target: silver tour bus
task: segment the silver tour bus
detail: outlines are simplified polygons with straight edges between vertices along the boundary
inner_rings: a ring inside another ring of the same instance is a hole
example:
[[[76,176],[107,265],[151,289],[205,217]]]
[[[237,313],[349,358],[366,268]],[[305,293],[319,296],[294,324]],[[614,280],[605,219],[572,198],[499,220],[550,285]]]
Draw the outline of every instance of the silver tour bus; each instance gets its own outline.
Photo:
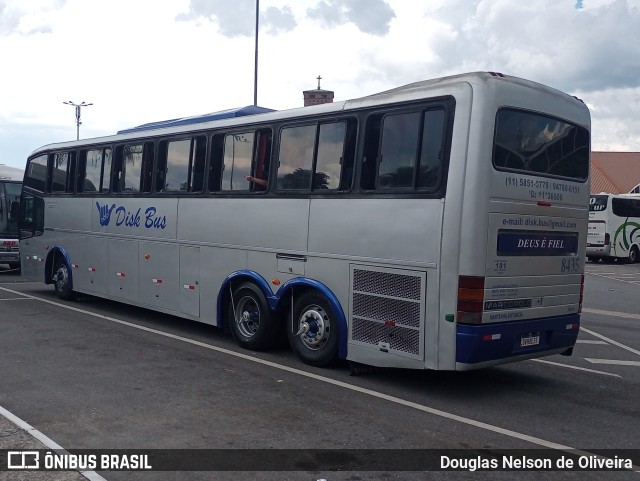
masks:
[[[102,138],[47,145],[33,152],[28,160],[21,200],[21,252],[24,276],[53,285],[60,299],[69,299],[77,292],[148,308],[228,330],[240,346],[253,350],[270,349],[286,335],[293,351],[305,363],[322,367],[337,359],[377,366],[423,369],[465,370],[554,354],[570,354],[579,332],[589,199],[590,115],[583,101],[537,83],[488,71],[423,81],[357,99],[284,111],[256,113],[248,109],[143,126]]]

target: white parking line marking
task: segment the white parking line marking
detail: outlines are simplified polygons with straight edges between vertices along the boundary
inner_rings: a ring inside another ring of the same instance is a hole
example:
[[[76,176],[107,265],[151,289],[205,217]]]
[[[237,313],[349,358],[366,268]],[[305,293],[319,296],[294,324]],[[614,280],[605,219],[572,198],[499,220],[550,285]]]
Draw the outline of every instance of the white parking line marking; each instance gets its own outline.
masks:
[[[516,439],[547,448],[565,451],[572,453],[587,456],[596,456],[595,454],[579,450],[575,448],[518,432],[437,409],[383,393],[294,368],[248,355],[173,334],[142,326],[118,319],[35,296],[25,294],[1,287],[0,289],[5,291],[28,296],[48,304],[137,329],[183,342],[252,362],[342,388],[368,396],[386,401],[436,416]],[[639,467],[634,466],[634,469],[640,469]]]
[[[31,299],[26,297],[22,297],[20,298],[12,298],[0,299],[0,301],[8,301],[25,300],[33,300]]]
[[[545,360],[539,359],[532,359],[532,361],[538,362],[566,368],[578,370],[587,372],[615,377],[622,378],[620,375],[611,373],[584,368],[570,365],[563,364]]]
[[[618,365],[625,366],[636,366],[640,367],[640,361],[613,360],[599,359],[585,358],[586,361],[596,364]]]
[[[65,449],[50,438],[23,420],[1,406],[0,407],[0,414],[41,442],[49,449],[54,450],[58,453],[63,454],[69,454]],[[105,481],[107,480],[94,471],[86,470],[87,471],[79,470],[75,470],[87,479],[91,481]],[[69,471],[74,471],[70,469]]]
[[[599,340],[577,340],[576,343],[586,344],[597,345],[607,345],[607,342]]]
[[[640,356],[640,351],[637,350],[618,342],[611,339],[607,337],[585,328],[581,327],[580,329],[584,331],[609,343],[617,346],[628,351]]]
[[[582,311],[583,312],[607,316],[619,317],[623,318],[636,319],[640,320],[640,315],[638,314],[629,313],[612,311],[602,310],[597,309],[583,308]]]
[[[607,278],[608,279],[617,281],[630,284],[637,284],[637,282],[635,281],[630,281],[611,276],[593,272],[590,272],[586,274]]]

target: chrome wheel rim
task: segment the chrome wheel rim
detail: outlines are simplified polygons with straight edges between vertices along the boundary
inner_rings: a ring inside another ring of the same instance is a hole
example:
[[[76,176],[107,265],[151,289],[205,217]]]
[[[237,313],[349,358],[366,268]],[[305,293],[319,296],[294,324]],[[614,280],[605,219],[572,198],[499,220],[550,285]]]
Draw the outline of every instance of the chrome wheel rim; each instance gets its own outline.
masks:
[[[238,330],[242,336],[249,338],[253,337],[258,331],[260,324],[260,309],[256,301],[251,296],[244,296],[237,302],[236,311],[236,322]]]
[[[310,305],[304,309],[299,319],[299,327],[297,334],[305,347],[311,350],[316,351],[322,349],[329,340],[331,327],[329,317],[326,311],[321,307],[317,305]]]
[[[65,290],[68,285],[68,272],[66,266],[61,265],[56,272],[54,279],[56,290],[61,291]]]

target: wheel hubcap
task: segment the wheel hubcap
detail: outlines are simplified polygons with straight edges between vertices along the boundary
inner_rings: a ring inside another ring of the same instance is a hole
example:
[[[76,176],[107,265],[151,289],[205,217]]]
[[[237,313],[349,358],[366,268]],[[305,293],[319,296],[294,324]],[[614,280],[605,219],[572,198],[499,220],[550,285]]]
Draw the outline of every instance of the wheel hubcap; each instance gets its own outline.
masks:
[[[244,336],[248,338],[255,335],[260,325],[260,311],[256,302],[250,297],[243,297],[238,301],[236,311],[236,322],[239,332]]]
[[[299,329],[296,334],[307,348],[311,350],[319,350],[325,345],[329,338],[330,334],[330,324],[329,317],[326,312],[320,306],[314,305],[306,308],[300,317],[299,322]]]
[[[68,275],[66,267],[60,266],[56,272],[53,279],[58,290],[64,290],[68,284]]]

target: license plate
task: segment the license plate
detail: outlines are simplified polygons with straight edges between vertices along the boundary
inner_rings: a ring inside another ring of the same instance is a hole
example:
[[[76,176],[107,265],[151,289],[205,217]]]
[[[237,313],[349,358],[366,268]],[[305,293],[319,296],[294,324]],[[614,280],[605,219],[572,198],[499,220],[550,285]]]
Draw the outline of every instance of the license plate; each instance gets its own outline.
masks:
[[[540,336],[538,335],[530,335],[526,336],[521,337],[521,347],[538,345],[540,342]]]

